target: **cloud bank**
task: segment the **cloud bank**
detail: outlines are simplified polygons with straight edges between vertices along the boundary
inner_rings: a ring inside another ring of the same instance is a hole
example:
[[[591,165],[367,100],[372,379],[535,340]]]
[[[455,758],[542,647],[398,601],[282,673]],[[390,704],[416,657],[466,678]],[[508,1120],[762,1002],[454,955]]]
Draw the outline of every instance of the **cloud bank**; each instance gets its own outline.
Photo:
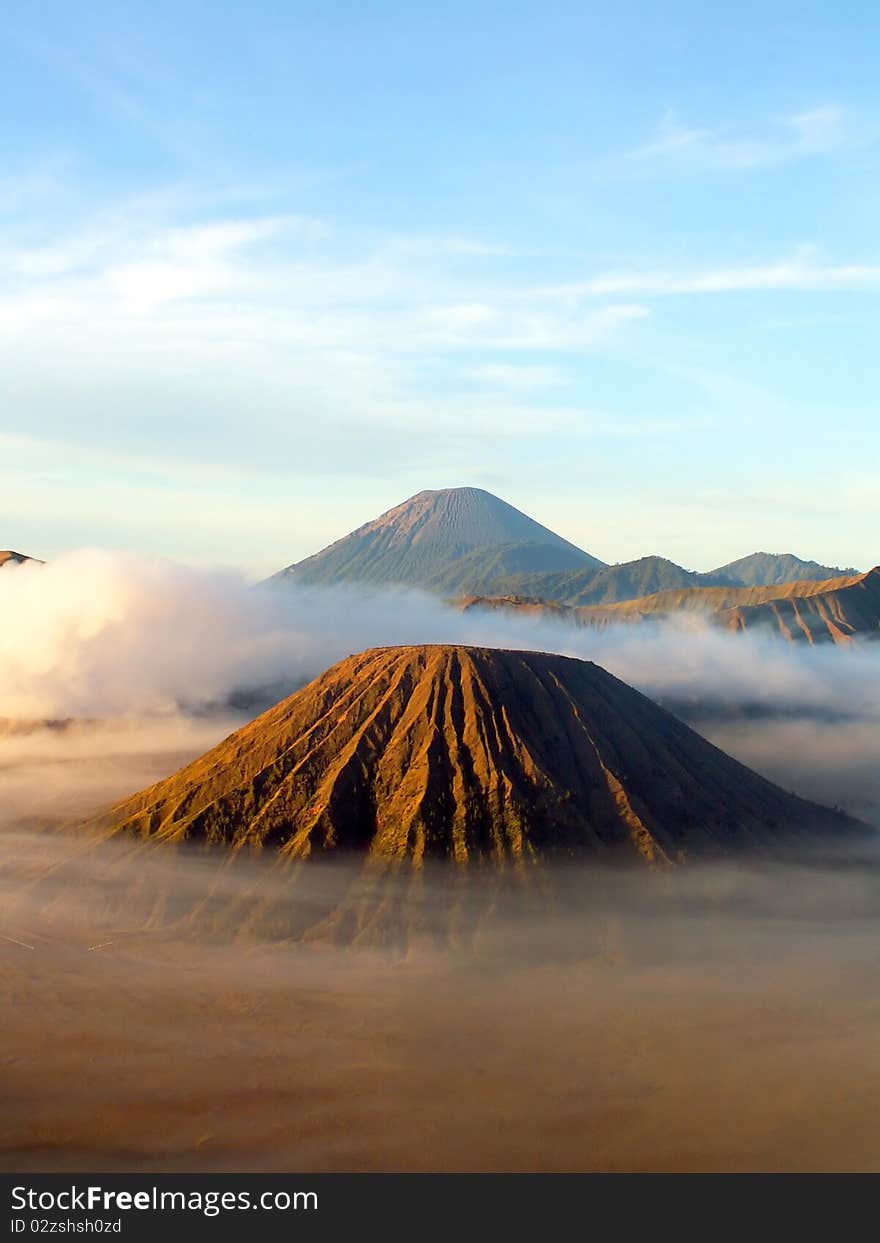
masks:
[[[97,550],[80,550],[43,565],[8,566],[0,574],[0,606],[4,620],[0,642],[0,716],[46,718],[168,713],[184,708],[202,710],[265,687],[294,687],[348,654],[374,646],[431,642],[455,642],[553,651],[593,660],[652,696],[686,702],[708,702],[851,716],[868,715],[880,697],[880,651],[872,647],[848,653],[783,645],[772,637],[731,636],[693,622],[595,631],[497,612],[461,612],[430,596],[410,591],[371,592],[354,586],[329,590],[252,587],[236,572],[203,572],[163,560]]]
[[[28,565],[0,570],[0,717],[16,721],[182,719],[236,709],[251,714],[290,693],[342,657],[373,646],[442,642],[554,651],[593,661],[684,716],[716,743],[788,787],[867,815],[880,805],[880,649],[871,645],[852,651],[786,645],[773,638],[721,633],[694,622],[592,631],[545,620],[472,610],[466,614],[418,592],[369,593],[355,587],[324,590],[253,588],[238,574],[196,571],[167,561],[84,549],[43,566]]]

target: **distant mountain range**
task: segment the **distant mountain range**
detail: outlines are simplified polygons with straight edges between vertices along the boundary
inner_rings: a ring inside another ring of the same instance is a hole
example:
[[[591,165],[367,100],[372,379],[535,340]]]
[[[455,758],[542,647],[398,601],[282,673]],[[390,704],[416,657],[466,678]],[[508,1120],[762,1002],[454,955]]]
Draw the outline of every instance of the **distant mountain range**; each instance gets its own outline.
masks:
[[[706,573],[690,571],[659,555],[611,566],[569,542],[490,493],[474,487],[421,492],[309,558],[285,568],[270,581],[324,586],[345,582],[416,587],[447,597],[477,596],[521,596],[569,606],[613,605],[667,591],[685,591],[710,587],[738,588],[786,583],[801,579],[830,580],[856,574],[856,570],[825,566],[787,554],[755,553]]]
[[[713,572],[713,576],[741,586],[777,585],[802,580],[826,580],[859,574],[854,567],[841,568],[824,566],[814,561],[805,561],[791,554],[774,554],[757,552],[721,567]]]
[[[604,628],[611,625],[651,622],[685,614],[701,614],[712,624],[731,631],[757,630],[775,634],[793,642],[846,644],[857,638],[880,638],[880,566],[868,572],[826,580],[797,582],[755,587],[696,587],[668,590],[613,604],[575,606],[519,595],[465,597],[458,602],[463,610],[498,610],[543,616],[583,627]]]
[[[475,593],[531,596],[572,606],[610,604],[647,595],[660,590],[683,589],[708,585],[731,585],[731,581],[714,572],[703,574],[688,570],[667,559],[657,556],[647,556],[631,562],[605,566],[600,569],[510,575],[470,588]]]

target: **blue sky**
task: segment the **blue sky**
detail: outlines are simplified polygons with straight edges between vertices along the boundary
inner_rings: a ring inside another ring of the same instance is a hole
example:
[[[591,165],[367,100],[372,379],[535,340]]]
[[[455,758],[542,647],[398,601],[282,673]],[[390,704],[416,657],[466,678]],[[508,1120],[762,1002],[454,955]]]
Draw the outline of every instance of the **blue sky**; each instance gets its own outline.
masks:
[[[879,12],[872,4],[746,3],[724,12],[700,3],[273,3],[6,3],[0,42],[0,368],[1,544],[47,557],[83,543],[164,552],[197,563],[238,563],[257,575],[299,558],[423,487],[483,485],[609,562],[657,552],[702,569],[759,548],[863,566],[877,562],[880,151]]]

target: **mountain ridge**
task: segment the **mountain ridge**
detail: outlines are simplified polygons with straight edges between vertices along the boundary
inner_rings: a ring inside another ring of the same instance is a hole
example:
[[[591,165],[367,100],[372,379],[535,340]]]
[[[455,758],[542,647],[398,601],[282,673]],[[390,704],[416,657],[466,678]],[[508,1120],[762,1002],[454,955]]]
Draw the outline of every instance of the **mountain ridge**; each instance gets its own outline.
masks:
[[[703,587],[668,590],[614,604],[571,606],[526,596],[464,597],[456,602],[461,610],[484,609],[516,611],[548,617],[579,626],[603,627],[616,624],[667,620],[684,614],[704,617],[709,624],[735,631],[756,630],[773,632],[792,642],[848,644],[859,639],[880,639],[880,566],[863,573],[831,580],[814,580],[758,587]]]
[[[710,573],[740,586],[780,585],[787,582],[828,580],[859,574],[853,566],[845,568],[824,566],[819,563],[802,559],[791,553],[780,554],[761,552],[756,552],[719,567]]]

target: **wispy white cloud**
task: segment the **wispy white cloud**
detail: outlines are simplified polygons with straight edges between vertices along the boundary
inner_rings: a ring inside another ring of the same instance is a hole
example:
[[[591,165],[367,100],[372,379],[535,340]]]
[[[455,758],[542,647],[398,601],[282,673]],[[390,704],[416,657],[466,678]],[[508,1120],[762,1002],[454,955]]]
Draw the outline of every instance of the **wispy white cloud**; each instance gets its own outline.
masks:
[[[20,337],[28,325],[50,335],[61,326],[70,343],[81,333],[94,341],[107,336],[118,346],[123,338],[152,342],[156,337],[199,348],[222,341],[224,348],[253,344],[285,351],[368,350],[403,356],[422,350],[560,351],[597,345],[648,311],[629,302],[582,306],[568,292],[557,307],[545,297],[538,308],[487,281],[480,268],[483,258],[505,254],[506,248],[459,237],[393,238],[363,245],[354,259],[327,243],[332,231],[326,221],[297,216],[218,220],[174,227],[163,220],[150,229],[148,221],[127,222],[119,212],[39,245],[0,245],[0,259],[6,275],[0,278],[0,319]],[[463,262],[448,265],[450,255]]]
[[[28,429],[37,440],[19,449],[0,504],[7,529],[40,531],[43,515],[54,514],[66,529],[77,514],[82,539],[94,539],[104,512],[134,513],[124,538],[133,543],[145,512],[166,515],[149,521],[157,540],[170,541],[183,525],[188,555],[210,558],[213,530],[237,559],[269,567],[313,548],[290,531],[307,525],[333,480],[357,476],[359,496],[374,482],[376,503],[352,513],[351,526],[426,483],[479,482],[503,491],[524,463],[556,480],[580,453],[597,478],[625,439],[632,444],[671,442],[733,406],[753,405],[750,395],[714,393],[684,373],[677,388],[694,398],[678,407],[647,392],[619,406],[607,382],[609,359],[660,374],[651,357],[662,295],[707,296],[739,291],[867,289],[880,284],[880,268],[864,263],[834,264],[808,249],[768,263],[685,269],[651,266],[604,272],[572,255],[585,273],[581,279],[548,285],[545,264],[519,260],[487,238],[357,235],[330,221],[289,213],[220,212],[173,191],[107,206],[65,229],[6,229],[0,236],[0,366],[5,396],[0,429],[12,437]],[[211,473],[224,463],[232,474],[222,478]],[[264,496],[247,472],[264,479]]]
[[[272,239],[284,238],[301,242],[313,242],[323,239],[329,231],[328,223],[317,218],[289,215],[201,222],[187,226],[163,224],[161,220],[132,218],[123,213],[101,213],[95,221],[60,238],[25,248],[5,247],[6,268],[11,274],[36,280],[67,275],[111,275],[128,264],[188,267],[195,264],[218,264],[228,260],[246,247]],[[150,204],[135,204],[134,211],[150,211]]]
[[[830,155],[852,146],[865,144],[878,138],[861,120],[839,104],[824,104],[784,116],[773,118],[762,125],[749,128],[692,126],[681,122],[674,112],[667,112],[653,137],[646,143],[624,154],[617,162],[624,166],[637,167],[749,170],[784,165],[801,159]]]
[[[570,382],[561,368],[543,364],[516,364],[488,363],[465,370],[466,377],[483,386],[520,392],[530,392],[558,388]]]
[[[574,297],[649,297],[665,295],[700,294],[773,291],[852,292],[870,291],[880,288],[880,262],[834,263],[823,260],[813,246],[797,248],[790,256],[754,264],[683,269],[645,267],[608,271],[589,278],[548,289],[546,295],[560,298],[568,294]]]

